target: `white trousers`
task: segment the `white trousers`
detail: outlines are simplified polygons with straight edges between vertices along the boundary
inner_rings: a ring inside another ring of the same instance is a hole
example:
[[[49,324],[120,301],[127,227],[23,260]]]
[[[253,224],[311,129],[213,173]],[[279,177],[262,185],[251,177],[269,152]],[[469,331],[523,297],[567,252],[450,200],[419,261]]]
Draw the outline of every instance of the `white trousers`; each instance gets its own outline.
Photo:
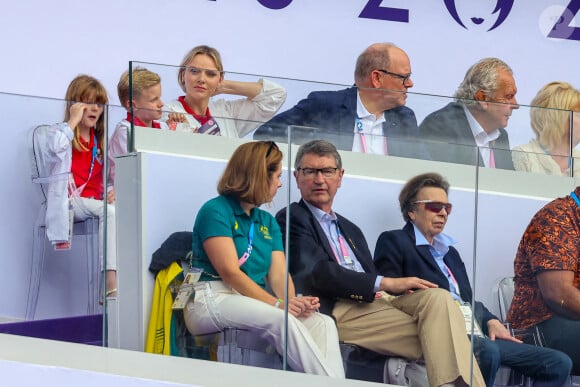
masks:
[[[107,270],[117,270],[116,238],[115,213],[114,205],[107,204],[107,244],[106,265],[103,264],[103,242],[104,224],[103,209],[105,201],[75,196],[73,195],[71,199],[75,220],[84,220],[90,217],[99,217],[99,255],[101,263],[101,271],[104,265]]]
[[[228,327],[244,329],[253,332],[269,341],[277,350],[281,354],[284,350],[284,310],[276,308],[261,301],[241,295],[220,281],[209,281],[211,289],[210,295],[202,291],[196,291],[195,301],[187,304],[184,315],[185,321],[189,331],[194,335],[208,334],[220,331]],[[292,315],[288,315],[288,332],[287,355],[288,363],[292,370],[313,374],[344,378],[345,374],[340,349],[337,329],[333,320],[329,317],[320,313],[316,313],[306,318],[296,318]],[[198,284],[204,285],[205,281]]]

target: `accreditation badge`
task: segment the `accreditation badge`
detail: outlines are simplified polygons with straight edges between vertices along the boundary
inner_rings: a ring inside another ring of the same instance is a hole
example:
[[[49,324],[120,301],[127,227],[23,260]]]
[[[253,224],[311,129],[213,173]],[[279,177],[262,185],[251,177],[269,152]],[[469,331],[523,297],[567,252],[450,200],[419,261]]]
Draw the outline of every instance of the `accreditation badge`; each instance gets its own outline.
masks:
[[[465,322],[466,326],[466,330],[468,334],[472,334],[475,336],[484,337],[483,331],[481,329],[477,321],[473,317],[473,312],[470,304],[465,302],[461,303],[457,302],[458,305],[463,315]],[[472,331],[472,323],[473,325],[473,334]]]

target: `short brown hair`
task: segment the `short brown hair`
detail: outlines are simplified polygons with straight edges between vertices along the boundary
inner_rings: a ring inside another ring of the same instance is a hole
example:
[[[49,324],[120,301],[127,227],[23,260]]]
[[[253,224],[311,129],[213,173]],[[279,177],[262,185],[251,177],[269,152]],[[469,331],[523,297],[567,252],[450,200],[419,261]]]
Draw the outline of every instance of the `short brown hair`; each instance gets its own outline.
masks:
[[[219,194],[233,197],[239,201],[247,202],[258,206],[270,200],[269,187],[272,175],[276,172],[280,165],[282,160],[282,153],[273,141],[258,141],[256,142],[250,142],[240,145],[233,153],[218,183],[217,190]]]
[[[181,62],[180,67],[178,71],[178,82],[182,90],[185,92],[184,73],[186,69],[187,64],[197,55],[205,55],[211,58],[214,62],[219,72],[223,75],[223,65],[220,54],[218,50],[212,47],[205,45],[201,45],[193,48],[185,55]]]
[[[431,187],[440,188],[444,190],[446,194],[448,194],[449,184],[445,178],[439,174],[431,172],[415,176],[408,181],[403,187],[399,196],[399,202],[402,215],[406,222],[410,221],[409,213],[415,209],[415,202],[418,194],[421,189],[427,187]]]
[[[325,140],[313,140],[304,144],[300,146],[296,154],[294,166],[297,171],[301,166],[301,162],[303,158],[306,154],[314,154],[320,157],[328,156],[334,158],[336,162],[337,168],[342,171],[342,162],[341,157],[336,147],[331,143]]]
[[[119,100],[122,106],[127,108],[127,102],[129,102],[130,90],[130,82],[131,84],[133,97],[139,97],[143,91],[148,88],[156,85],[161,82],[160,76],[158,74],[141,67],[136,67],[132,69],[131,83],[129,79],[129,70],[126,70],[121,76],[117,86],[117,89]]]

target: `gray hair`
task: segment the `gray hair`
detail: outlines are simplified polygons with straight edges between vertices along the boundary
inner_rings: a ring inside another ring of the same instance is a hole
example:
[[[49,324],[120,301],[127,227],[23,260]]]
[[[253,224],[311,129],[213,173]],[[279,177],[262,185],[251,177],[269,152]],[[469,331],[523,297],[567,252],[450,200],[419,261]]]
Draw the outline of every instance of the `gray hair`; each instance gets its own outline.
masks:
[[[498,83],[498,70],[502,69],[507,71],[511,74],[513,74],[512,69],[503,61],[497,58],[483,58],[468,69],[463,80],[454,95],[457,100],[464,100],[461,102],[468,103],[474,100],[477,91],[481,90],[488,96],[494,96],[499,86]]]
[[[325,140],[314,140],[301,145],[299,148],[296,155],[294,167],[297,171],[300,167],[302,159],[306,154],[315,154],[322,157],[325,156],[330,156],[334,158],[339,169],[342,169],[342,162],[341,157],[336,148],[333,144]]]
[[[397,47],[394,43],[375,43],[365,49],[358,57],[355,67],[354,77],[357,84],[365,79],[373,70],[380,69],[388,69],[390,66],[390,59],[389,52],[390,48]]]

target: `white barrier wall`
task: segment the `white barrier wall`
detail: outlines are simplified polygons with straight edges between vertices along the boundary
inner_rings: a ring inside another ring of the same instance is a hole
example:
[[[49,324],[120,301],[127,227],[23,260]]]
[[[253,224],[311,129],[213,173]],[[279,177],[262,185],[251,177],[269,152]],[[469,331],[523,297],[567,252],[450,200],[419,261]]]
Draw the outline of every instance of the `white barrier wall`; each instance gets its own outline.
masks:
[[[323,376],[253,367],[187,358],[159,355],[46,340],[0,334],[0,368],[3,386],[26,387],[36,385],[51,387],[86,386],[131,387],[135,386],[152,387],[270,387],[318,386],[323,387],[384,387],[389,385],[346,379],[331,378]]]

